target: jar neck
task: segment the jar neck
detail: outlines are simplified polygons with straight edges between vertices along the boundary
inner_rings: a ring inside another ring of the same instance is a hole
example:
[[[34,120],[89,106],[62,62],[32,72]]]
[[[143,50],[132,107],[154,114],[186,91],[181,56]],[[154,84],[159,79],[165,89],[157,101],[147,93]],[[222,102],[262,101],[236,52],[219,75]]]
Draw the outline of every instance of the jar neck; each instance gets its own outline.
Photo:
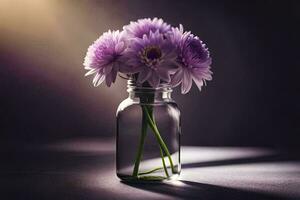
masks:
[[[136,82],[132,80],[128,80],[127,83],[127,90],[129,94],[129,98],[138,100],[142,103],[152,103],[162,101],[170,101],[171,99],[171,94],[172,90],[170,86],[170,85],[165,84],[161,84],[157,87],[155,88],[148,86],[150,85],[144,84],[140,85],[136,83]]]

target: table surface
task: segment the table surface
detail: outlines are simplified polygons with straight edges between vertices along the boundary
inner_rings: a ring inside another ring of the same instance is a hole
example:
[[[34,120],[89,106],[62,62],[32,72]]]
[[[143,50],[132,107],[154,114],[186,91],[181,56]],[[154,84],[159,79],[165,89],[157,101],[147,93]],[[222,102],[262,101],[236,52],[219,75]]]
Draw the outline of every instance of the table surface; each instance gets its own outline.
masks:
[[[300,199],[300,159],[298,151],[286,152],[264,148],[228,147],[196,147],[186,146],[182,148],[182,173],[178,181],[155,184],[135,184],[122,182],[115,176],[115,169],[114,142],[110,140],[105,141],[93,139],[81,139],[64,141],[50,145],[32,146],[24,146],[17,149],[1,149],[2,161],[0,167],[0,199],[6,200],[15,199],[29,200],[37,199],[41,200],[46,199],[68,199],[73,200],[82,199],[86,200],[95,199],[206,199],[259,199]]]

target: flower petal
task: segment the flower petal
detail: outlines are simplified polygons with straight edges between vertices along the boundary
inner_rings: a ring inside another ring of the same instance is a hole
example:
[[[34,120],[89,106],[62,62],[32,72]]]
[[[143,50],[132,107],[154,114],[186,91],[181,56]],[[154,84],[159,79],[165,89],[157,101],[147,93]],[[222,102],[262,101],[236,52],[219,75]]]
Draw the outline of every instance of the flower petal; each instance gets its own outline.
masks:
[[[111,64],[107,65],[107,66],[103,68],[105,76],[106,74],[107,76],[110,72],[111,74],[111,72],[113,68],[113,65],[115,64]]]
[[[162,68],[158,68],[157,71],[160,78],[168,83],[171,81],[170,75],[168,70],[161,67]]]
[[[197,76],[197,74],[192,74],[192,77],[199,90],[201,91],[201,87],[203,86],[203,78],[202,80],[201,76]]]
[[[125,43],[122,41],[120,41],[120,42],[116,44],[115,49],[116,52],[118,53],[124,51],[125,47]]]
[[[151,76],[152,72],[153,71],[146,69],[148,68],[144,68],[138,75],[137,83],[138,81],[138,83],[142,83],[144,82]]]
[[[183,71],[184,70],[180,69],[172,76],[171,84],[173,87],[177,87],[182,81],[183,75]]]
[[[185,69],[184,71],[183,69],[183,78],[181,88],[181,93],[184,94],[188,93],[191,88],[192,84],[192,77],[189,71],[190,70]]]
[[[111,71],[111,75],[112,81],[114,84],[117,76],[118,71],[117,68],[115,68]]]
[[[119,71],[122,73],[128,74],[132,74],[137,73],[141,71],[141,67],[140,66],[134,67],[136,66],[131,66],[124,63],[125,64],[120,65]]]
[[[194,68],[193,70],[193,74],[198,77],[200,77],[205,80],[212,80],[212,73],[209,68]]]
[[[99,69],[92,69],[86,73],[85,76],[86,76],[96,73],[98,70]]]
[[[158,87],[158,86],[160,82],[160,80],[158,74],[152,72],[152,73],[148,80],[149,84],[154,88]]]
[[[107,75],[106,74],[105,81],[107,86],[110,87],[112,82],[113,82],[113,80],[112,73],[111,73]]]
[[[104,80],[105,78],[104,74],[97,73],[94,78],[93,81],[94,86],[96,87],[100,85]]]
[[[168,71],[170,73],[168,74],[173,74],[178,70],[178,66],[175,61],[171,60],[165,60],[160,63],[161,67],[159,68],[161,68]]]

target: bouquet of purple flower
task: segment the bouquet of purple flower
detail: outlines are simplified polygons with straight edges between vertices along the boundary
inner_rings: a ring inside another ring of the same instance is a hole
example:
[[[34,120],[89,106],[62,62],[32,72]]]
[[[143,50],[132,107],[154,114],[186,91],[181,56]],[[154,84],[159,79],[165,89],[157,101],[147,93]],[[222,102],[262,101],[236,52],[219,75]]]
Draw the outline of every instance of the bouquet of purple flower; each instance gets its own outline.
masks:
[[[122,31],[109,31],[100,36],[88,49],[84,62],[85,69],[88,71],[85,76],[95,74],[93,81],[94,87],[104,82],[109,86],[116,81],[117,74],[121,74],[131,80],[137,85],[147,88],[156,88],[163,84],[173,88],[181,85],[181,93],[185,94],[189,92],[192,86],[193,80],[199,89],[208,81],[212,79],[212,74],[210,67],[212,61],[208,50],[203,42],[196,36],[189,32],[184,31],[182,24],[178,27],[172,27],[166,23],[161,19],[156,18],[152,19],[148,18],[132,22],[128,25],[124,26]],[[149,126],[154,133],[156,137],[163,155],[167,156],[173,173],[174,168],[173,163],[168,149],[163,139],[160,134],[153,116],[153,107],[150,105],[142,105],[143,118],[142,129],[142,138]],[[138,149],[133,171],[131,176],[138,177],[139,173],[139,166],[143,149],[143,138]],[[147,101],[153,101],[153,97],[143,98],[141,95],[140,102]],[[165,174],[168,178],[168,172],[164,163]]]

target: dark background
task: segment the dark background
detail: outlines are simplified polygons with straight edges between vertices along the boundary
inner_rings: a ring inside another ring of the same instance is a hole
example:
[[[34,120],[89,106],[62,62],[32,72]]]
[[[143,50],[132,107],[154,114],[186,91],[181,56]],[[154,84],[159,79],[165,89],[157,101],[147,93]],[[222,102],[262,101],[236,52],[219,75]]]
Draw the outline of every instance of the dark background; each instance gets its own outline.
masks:
[[[16,148],[22,144],[52,143],[63,139],[86,138],[110,139],[115,137],[115,112],[118,105],[126,96],[126,83],[120,79],[111,89],[104,86],[93,88],[90,78],[85,78],[82,63],[88,46],[100,35],[109,29],[120,29],[130,21],[145,17],[160,17],[175,26],[180,23],[197,35],[208,45],[213,59],[213,79],[200,93],[194,85],[189,95],[182,95],[176,89],[173,96],[181,108],[182,114],[183,134],[182,141],[183,145],[234,146],[268,146],[280,148],[292,148],[300,145],[300,125],[299,40],[300,4],[296,1],[159,1],[49,1],[18,1],[2,0],[0,7],[0,127],[1,147]]]

